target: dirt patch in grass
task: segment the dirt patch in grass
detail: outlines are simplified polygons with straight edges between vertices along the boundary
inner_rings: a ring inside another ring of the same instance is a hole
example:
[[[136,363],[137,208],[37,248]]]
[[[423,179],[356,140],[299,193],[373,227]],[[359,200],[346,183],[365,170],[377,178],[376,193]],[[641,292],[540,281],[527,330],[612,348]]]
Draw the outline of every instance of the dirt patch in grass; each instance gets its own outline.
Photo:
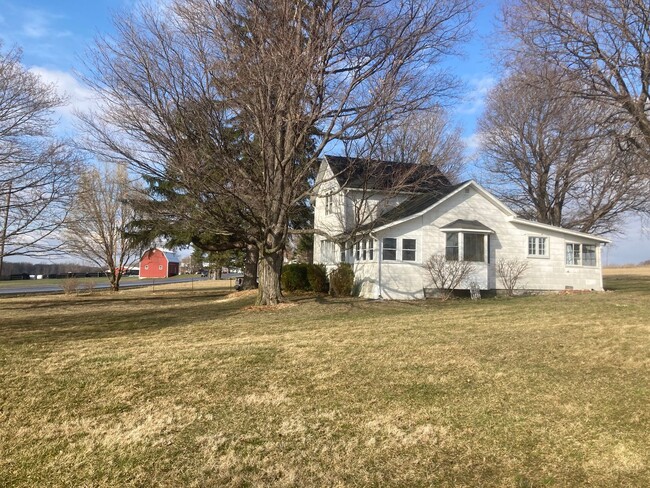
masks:
[[[228,287],[204,284],[192,289],[133,290],[89,297],[43,297],[0,299],[0,486],[314,486],[645,486],[650,478],[650,412],[650,296],[642,282],[623,286],[617,292],[440,302],[398,302],[298,296],[299,306],[284,306],[262,314],[253,305],[255,294],[230,294]]]

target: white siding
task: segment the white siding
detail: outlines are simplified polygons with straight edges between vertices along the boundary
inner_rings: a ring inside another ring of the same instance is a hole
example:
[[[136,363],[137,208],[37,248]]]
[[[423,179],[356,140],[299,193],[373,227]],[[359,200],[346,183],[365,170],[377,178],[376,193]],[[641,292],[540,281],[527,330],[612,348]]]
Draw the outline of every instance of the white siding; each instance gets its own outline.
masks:
[[[471,185],[447,199],[425,214],[374,233],[377,240],[373,261],[354,261],[355,277],[361,296],[368,298],[409,299],[424,297],[424,288],[432,288],[431,277],[422,265],[430,255],[445,253],[446,235],[441,228],[457,220],[477,220],[495,232],[489,236],[489,263],[475,263],[476,272],[462,287],[468,288],[470,280],[476,282],[481,289],[502,289],[502,285],[496,276],[495,263],[497,259],[521,259],[529,262],[529,267],[520,282],[518,288],[529,290],[602,290],[601,252],[600,245],[596,240],[581,236],[575,238],[559,229],[542,229],[523,223],[511,221],[512,217]],[[326,214],[322,196],[315,199],[315,227],[334,234],[344,231],[346,223],[351,224],[354,206],[360,196],[351,190],[344,199],[342,191],[338,193],[334,212]],[[566,265],[565,251],[567,242],[596,244],[597,266],[591,267]],[[528,257],[528,236],[547,236],[547,254],[539,257]],[[381,259],[379,241],[386,237],[397,238],[397,259],[388,261]],[[416,258],[414,262],[402,260],[402,239],[416,239]],[[366,212],[376,213],[378,204],[386,198],[376,194],[365,203]],[[316,236],[314,247],[315,262],[320,262],[320,247],[324,238]],[[409,196],[403,195],[386,202],[385,207],[393,207]],[[328,186],[325,182],[319,195],[323,195],[328,191],[338,191],[337,186]],[[330,270],[339,259],[337,246],[335,262],[324,262]]]

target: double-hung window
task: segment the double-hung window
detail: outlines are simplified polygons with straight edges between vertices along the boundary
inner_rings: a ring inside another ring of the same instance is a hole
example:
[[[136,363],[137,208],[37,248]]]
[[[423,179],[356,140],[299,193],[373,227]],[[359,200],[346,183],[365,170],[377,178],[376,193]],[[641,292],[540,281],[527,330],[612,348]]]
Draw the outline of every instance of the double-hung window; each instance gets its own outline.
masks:
[[[485,262],[484,234],[464,233],[463,236],[463,261],[481,262]]]
[[[581,266],[581,255],[580,244],[576,243],[566,243],[566,264],[573,266]]]
[[[528,257],[543,257],[548,256],[548,237],[532,236],[528,236]]]
[[[583,266],[597,266],[596,249],[595,245],[582,244],[582,262]]]
[[[597,258],[596,245],[590,244],[566,243],[566,264],[572,266],[597,266]]]
[[[459,261],[459,235],[458,232],[446,233],[446,251],[445,249],[446,260],[451,261]]]
[[[416,239],[402,239],[402,261],[416,261]]]
[[[327,193],[325,196],[325,214],[328,215],[332,213],[333,213],[333,197],[332,193]]]
[[[397,259],[397,238],[384,238],[382,242],[382,260],[393,260],[393,261]]]

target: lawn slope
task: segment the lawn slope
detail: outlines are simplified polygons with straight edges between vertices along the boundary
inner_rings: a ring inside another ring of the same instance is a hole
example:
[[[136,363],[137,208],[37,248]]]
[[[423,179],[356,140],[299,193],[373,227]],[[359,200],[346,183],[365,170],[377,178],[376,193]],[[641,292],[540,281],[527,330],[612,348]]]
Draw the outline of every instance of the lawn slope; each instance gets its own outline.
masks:
[[[232,296],[211,284],[165,292],[135,291],[78,297],[40,297],[0,300],[0,486],[579,486],[645,486],[650,478],[650,278],[636,275],[634,283],[611,281],[621,291],[519,298],[398,303],[295,296],[291,304],[265,311],[252,306],[252,296]]]

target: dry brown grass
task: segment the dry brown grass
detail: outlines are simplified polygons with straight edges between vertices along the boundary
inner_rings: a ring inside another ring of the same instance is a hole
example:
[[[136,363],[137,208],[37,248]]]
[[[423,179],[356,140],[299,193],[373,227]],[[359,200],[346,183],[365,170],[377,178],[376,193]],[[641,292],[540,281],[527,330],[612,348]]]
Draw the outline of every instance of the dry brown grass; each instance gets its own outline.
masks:
[[[230,296],[227,288],[204,282],[192,291],[185,286],[76,297],[44,297],[0,300],[0,486],[645,486],[650,478],[650,410],[650,290],[645,280],[617,292],[470,301],[399,303],[301,296],[271,313],[250,307],[255,298],[246,294]]]
[[[609,267],[603,268],[603,275],[606,276],[627,275],[636,276],[646,276],[650,277],[650,266],[622,266],[618,267]]]

